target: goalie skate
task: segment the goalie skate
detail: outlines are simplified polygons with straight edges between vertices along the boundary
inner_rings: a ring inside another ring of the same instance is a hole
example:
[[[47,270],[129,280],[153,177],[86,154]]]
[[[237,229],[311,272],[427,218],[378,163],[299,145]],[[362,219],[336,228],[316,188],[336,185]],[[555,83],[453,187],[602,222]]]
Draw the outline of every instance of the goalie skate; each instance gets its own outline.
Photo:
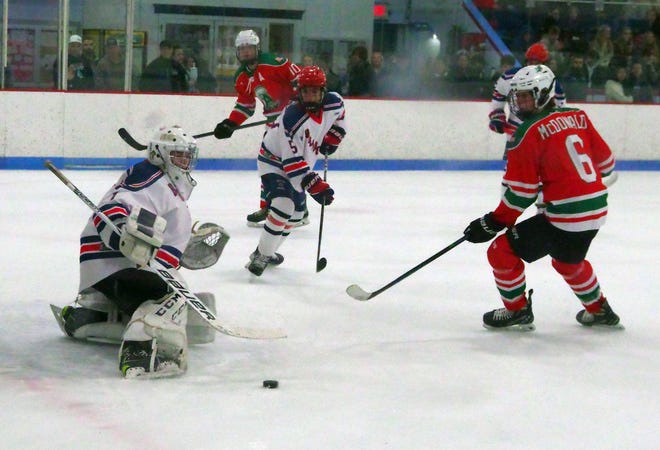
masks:
[[[184,373],[177,362],[171,359],[167,359],[157,354],[157,339],[147,341],[124,341],[120,350],[120,370],[124,378],[129,379],[143,379],[160,378],[178,376]]]

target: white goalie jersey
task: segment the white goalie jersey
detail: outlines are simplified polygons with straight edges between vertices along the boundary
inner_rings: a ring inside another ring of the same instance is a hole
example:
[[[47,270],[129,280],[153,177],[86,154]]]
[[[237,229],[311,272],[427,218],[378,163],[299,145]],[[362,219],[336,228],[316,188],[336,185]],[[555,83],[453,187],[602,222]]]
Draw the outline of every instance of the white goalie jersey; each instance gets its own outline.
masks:
[[[327,133],[333,125],[345,129],[344,117],[345,113],[343,98],[335,92],[328,92],[324,97],[319,114],[307,112],[300,103],[296,102],[289,104],[276,121],[268,125],[268,129],[264,137],[258,158],[258,168],[260,176],[270,173],[274,173],[288,178],[295,189],[302,193],[301,181],[303,177],[313,169],[319,155],[319,149]]]
[[[191,215],[186,202],[179,194],[166,175],[156,166],[145,160],[127,170],[104,196],[98,206],[116,225],[123,226],[133,208],[140,207],[164,218],[167,222],[163,237],[163,243],[154,257],[167,268],[178,268],[181,256],[190,238],[192,223]],[[80,235],[80,278],[79,293],[114,273],[127,268],[136,268],[135,264],[123,255],[119,249],[120,236],[114,232],[94,213]]]

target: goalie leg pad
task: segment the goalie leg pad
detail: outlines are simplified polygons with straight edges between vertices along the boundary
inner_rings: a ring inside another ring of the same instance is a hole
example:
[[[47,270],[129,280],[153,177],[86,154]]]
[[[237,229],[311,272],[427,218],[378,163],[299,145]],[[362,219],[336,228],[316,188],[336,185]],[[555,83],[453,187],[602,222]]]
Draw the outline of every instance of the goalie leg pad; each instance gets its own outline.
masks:
[[[149,300],[143,303],[134,313],[124,333],[122,347],[119,354],[121,372],[126,376],[128,368],[127,357],[124,347],[127,341],[133,347],[135,342],[141,342],[152,341],[152,351],[156,353],[154,357],[158,362],[145,369],[159,371],[158,366],[171,371],[171,361],[178,366],[179,371],[184,372],[187,368],[187,337],[186,333],[187,311],[187,306],[184,298],[179,293],[172,293],[157,301]]]

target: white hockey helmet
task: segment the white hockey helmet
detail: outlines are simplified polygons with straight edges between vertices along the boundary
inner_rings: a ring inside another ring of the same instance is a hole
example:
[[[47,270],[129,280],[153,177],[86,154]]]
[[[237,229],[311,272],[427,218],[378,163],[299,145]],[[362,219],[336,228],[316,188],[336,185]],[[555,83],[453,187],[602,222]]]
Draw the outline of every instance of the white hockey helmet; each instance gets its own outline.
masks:
[[[258,36],[254,30],[249,29],[247,30],[243,30],[238,33],[235,40],[235,44],[237,60],[241,63],[246,64],[251,64],[255,62],[260,51],[260,40]],[[254,57],[247,60],[241,60],[239,56],[239,48],[246,46],[255,46],[255,52]]]
[[[544,65],[530,65],[522,68],[515,74],[510,83],[509,105],[514,113],[519,116],[526,115],[537,112],[546,106],[555,97],[555,76],[551,69]],[[525,91],[530,91],[534,100],[534,111],[521,111],[517,102],[516,93]]]
[[[150,141],[148,147],[148,158],[151,163],[161,168],[167,175],[183,197],[187,200],[197,183],[191,176],[190,173],[196,165],[198,157],[198,149],[196,139],[187,133],[180,126],[176,126],[161,127],[155,131],[153,137]]]

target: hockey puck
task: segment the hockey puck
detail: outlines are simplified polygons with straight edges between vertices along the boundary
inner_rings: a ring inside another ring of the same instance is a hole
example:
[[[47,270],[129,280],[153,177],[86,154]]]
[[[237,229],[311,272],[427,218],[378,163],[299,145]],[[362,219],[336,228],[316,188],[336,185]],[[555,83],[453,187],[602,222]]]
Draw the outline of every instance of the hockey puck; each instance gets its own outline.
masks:
[[[279,384],[277,380],[264,380],[262,384],[263,387],[269,389],[275,389],[277,388]]]

